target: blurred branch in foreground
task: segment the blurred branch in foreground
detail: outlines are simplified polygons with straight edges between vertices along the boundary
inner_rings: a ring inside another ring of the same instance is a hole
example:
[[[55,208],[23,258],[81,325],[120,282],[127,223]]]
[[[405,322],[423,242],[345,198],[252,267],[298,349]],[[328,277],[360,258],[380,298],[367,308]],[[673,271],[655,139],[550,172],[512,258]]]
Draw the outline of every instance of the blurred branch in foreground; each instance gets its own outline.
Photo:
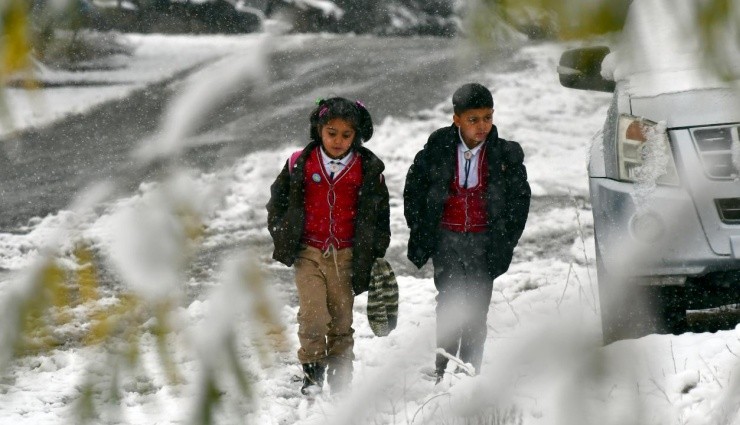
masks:
[[[621,35],[632,0],[477,0],[465,6],[463,30],[469,37],[475,49],[497,53],[509,51],[523,42],[517,34],[525,34],[531,39],[583,40],[612,34]],[[705,58],[696,58],[707,62],[719,76],[728,81],[738,79],[740,67],[740,41],[737,36],[740,31],[740,2],[733,0],[692,1],[686,6],[694,10],[681,32],[691,39],[697,39]],[[660,1],[642,0],[641,6],[659,10]],[[660,10],[660,13],[672,13],[678,15],[678,10]]]
[[[125,393],[152,394],[164,388],[172,395],[185,391],[191,402],[181,410],[186,421],[205,425],[236,411],[240,416],[251,410],[253,378],[250,367],[268,368],[275,353],[285,350],[286,342],[277,304],[248,253],[224,264],[216,290],[207,300],[191,304],[185,295],[188,270],[202,243],[207,220],[224,197],[218,176],[203,182],[178,165],[177,159],[189,149],[187,142],[204,110],[218,107],[236,86],[251,87],[255,93],[264,82],[265,45],[238,58],[231,58],[195,80],[174,100],[157,136],[143,141],[132,165],[117,170],[111,181],[101,183],[80,194],[48,236],[33,265],[19,272],[0,301],[9,319],[0,323],[0,374],[7,373],[16,360],[29,356],[51,357],[57,349],[77,349],[83,354],[85,375],[75,390],[76,421],[86,423],[117,422],[125,412],[120,402]],[[84,219],[92,209],[107,208],[130,178],[148,167],[162,168],[155,181],[142,186],[129,200],[106,216],[108,232],[104,242],[85,235],[89,225]],[[206,313],[193,325],[191,306]],[[248,322],[248,332],[241,332],[242,323]],[[183,360],[195,366],[184,369]]]

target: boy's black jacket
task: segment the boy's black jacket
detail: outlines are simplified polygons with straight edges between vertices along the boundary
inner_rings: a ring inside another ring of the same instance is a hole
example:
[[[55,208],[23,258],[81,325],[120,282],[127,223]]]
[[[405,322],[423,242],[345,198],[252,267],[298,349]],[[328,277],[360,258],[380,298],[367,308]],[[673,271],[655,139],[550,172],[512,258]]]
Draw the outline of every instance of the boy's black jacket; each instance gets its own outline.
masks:
[[[375,259],[383,257],[390,242],[389,207],[389,195],[382,173],[385,167],[382,161],[367,148],[360,147],[355,150],[362,162],[362,183],[359,194],[357,215],[355,221],[355,230],[352,265],[353,274],[352,283],[354,294],[358,295],[368,289],[371,269]],[[305,194],[303,183],[305,162],[308,156],[320,143],[311,142],[304,149],[295,163],[292,172],[288,168],[288,160],[271,187],[271,197],[267,205],[268,217],[268,229],[273,239],[274,245],[273,259],[291,267],[296,258],[304,228],[304,198]]]
[[[411,233],[408,245],[408,259],[420,269],[434,253],[437,246],[442,213],[456,169],[457,147],[460,140],[458,128],[453,125],[433,131],[424,147],[416,156],[407,174],[404,192],[404,214]],[[494,278],[504,273],[510,265],[513,251],[523,231],[528,215],[531,193],[523,160],[525,154],[518,143],[499,138],[496,126],[489,133],[485,146],[488,169],[487,206],[489,219],[488,244],[485,248],[490,276]]]

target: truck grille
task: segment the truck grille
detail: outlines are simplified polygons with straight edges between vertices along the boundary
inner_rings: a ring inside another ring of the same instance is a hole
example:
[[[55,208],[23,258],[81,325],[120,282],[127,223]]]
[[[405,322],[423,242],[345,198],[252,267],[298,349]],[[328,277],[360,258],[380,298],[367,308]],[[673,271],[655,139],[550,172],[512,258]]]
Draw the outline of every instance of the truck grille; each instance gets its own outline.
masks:
[[[721,127],[705,128],[692,130],[693,139],[700,156],[705,171],[710,178],[721,179],[728,179],[733,178],[737,175],[737,171],[732,159],[732,150],[733,144],[740,142],[737,125]]]
[[[740,224],[740,198],[728,198],[726,199],[719,199],[715,200],[721,221],[728,224]]]

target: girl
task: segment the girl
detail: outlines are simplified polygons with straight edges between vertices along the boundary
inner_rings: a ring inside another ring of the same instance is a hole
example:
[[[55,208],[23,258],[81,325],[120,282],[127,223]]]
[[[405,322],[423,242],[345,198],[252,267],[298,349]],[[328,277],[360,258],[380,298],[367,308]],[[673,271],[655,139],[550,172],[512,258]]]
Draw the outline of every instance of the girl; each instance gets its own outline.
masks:
[[[383,178],[384,163],[363,145],[374,133],[370,114],[362,103],[336,97],[320,101],[310,116],[310,142],[304,149],[293,154],[271,187],[271,197],[268,203],[268,228],[274,243],[274,259],[294,268],[299,301],[298,334],[300,345],[298,356],[304,371],[302,394],[311,395],[321,391],[325,370],[332,394],[346,388],[352,378],[353,340],[352,316],[354,296],[367,290],[374,259],[383,257],[390,241],[389,212],[389,194]]]

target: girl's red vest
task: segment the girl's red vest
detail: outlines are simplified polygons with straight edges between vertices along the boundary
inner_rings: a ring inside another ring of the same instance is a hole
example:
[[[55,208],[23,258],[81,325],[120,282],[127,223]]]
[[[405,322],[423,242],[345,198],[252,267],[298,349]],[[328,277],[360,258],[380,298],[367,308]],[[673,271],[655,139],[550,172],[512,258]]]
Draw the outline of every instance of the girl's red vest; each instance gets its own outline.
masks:
[[[359,192],[362,181],[362,165],[359,157],[356,153],[348,164],[331,180],[327,171],[324,167],[319,148],[316,148],[307,158],[304,168],[304,186],[305,192],[304,207],[305,221],[302,242],[308,245],[325,251],[332,245],[337,249],[344,249],[352,246],[355,231],[354,224],[357,213],[357,207]]]
[[[460,186],[459,175],[459,163],[456,152],[456,167],[448,198],[445,202],[441,224],[444,229],[456,232],[469,232],[476,233],[486,231],[488,226],[488,217],[486,197],[486,191],[488,180],[488,169],[485,154],[485,149],[481,149],[481,154],[478,163],[478,184],[474,187],[466,189]]]

